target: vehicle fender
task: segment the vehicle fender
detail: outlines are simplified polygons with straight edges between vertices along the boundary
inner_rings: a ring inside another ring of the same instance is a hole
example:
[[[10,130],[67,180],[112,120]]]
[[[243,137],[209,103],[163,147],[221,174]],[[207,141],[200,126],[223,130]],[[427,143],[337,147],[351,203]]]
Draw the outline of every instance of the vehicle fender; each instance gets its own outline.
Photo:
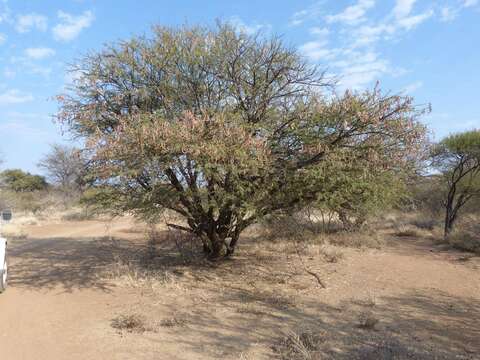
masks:
[[[3,267],[3,264],[5,257],[7,242],[8,241],[4,238],[0,237],[0,267]]]

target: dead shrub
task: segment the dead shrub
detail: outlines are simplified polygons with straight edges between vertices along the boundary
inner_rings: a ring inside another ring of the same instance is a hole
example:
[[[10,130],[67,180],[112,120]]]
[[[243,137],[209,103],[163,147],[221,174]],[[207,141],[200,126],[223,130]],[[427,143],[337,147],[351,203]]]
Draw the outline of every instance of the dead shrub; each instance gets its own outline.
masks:
[[[325,337],[323,333],[315,332],[311,330],[305,330],[297,332],[290,331],[272,347],[273,351],[278,354],[280,359],[285,360],[309,360],[320,359],[319,350],[321,343],[325,341]]]

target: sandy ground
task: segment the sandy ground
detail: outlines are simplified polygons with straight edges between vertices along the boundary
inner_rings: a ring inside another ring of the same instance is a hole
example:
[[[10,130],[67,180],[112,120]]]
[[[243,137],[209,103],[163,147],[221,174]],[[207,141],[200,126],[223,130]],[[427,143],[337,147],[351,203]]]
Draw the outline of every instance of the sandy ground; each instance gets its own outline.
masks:
[[[311,359],[480,359],[480,258],[439,247],[426,238],[389,237],[383,249],[338,249],[342,256],[327,262],[316,245],[303,248],[301,256],[286,245],[278,256],[275,251],[281,244],[258,245],[254,238],[246,238],[235,260],[215,265],[189,262],[186,247],[181,258],[174,245],[161,243],[158,251],[147,260],[128,262],[122,256],[133,259],[145,252],[144,230],[127,218],[111,222],[87,221],[22,226],[23,237],[10,241],[10,281],[8,290],[0,296],[0,360],[113,359],[269,359],[294,357],[282,353],[282,339],[293,332],[300,334],[307,330],[321,337]],[[146,326],[130,331],[111,327],[113,318],[137,315]],[[372,330],[359,327],[365,316],[379,321]],[[305,268],[320,275],[328,287],[324,290]]]

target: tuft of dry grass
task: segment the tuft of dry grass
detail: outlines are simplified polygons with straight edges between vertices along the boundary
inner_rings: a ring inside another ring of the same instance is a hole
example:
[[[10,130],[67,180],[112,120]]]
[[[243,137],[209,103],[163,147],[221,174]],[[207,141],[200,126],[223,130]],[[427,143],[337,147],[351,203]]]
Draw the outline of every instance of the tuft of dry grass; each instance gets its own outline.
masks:
[[[310,360],[319,359],[319,355],[318,351],[321,343],[325,341],[325,336],[321,333],[317,333],[310,330],[297,331],[299,332],[288,331],[285,336],[278,341],[272,348],[275,353],[283,360]]]
[[[330,263],[336,263],[340,260],[344,258],[344,254],[340,248],[327,244],[323,244],[325,245],[320,246],[319,251],[326,261]]]
[[[370,330],[374,330],[376,326],[379,322],[379,320],[371,311],[368,311],[360,313],[358,321],[358,327],[363,329]]]
[[[122,331],[141,333],[146,331],[147,329],[145,322],[145,318],[143,316],[136,314],[122,314],[111,320],[111,327],[117,330]]]
[[[417,230],[410,227],[406,225],[399,225],[396,229],[394,233],[395,236],[400,237],[417,237],[419,236],[419,232]]]
[[[184,316],[176,315],[171,317],[162,319],[158,324],[159,326],[164,327],[182,327],[186,325],[187,321],[187,320]]]

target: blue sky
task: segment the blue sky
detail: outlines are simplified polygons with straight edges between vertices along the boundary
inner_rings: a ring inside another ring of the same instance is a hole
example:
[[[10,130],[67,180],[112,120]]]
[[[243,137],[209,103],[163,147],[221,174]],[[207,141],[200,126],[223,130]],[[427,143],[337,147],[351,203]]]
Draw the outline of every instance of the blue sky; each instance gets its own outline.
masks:
[[[69,0],[61,1],[43,0],[0,0],[0,150],[4,159],[3,168],[20,168],[37,173],[36,164],[52,143],[68,141],[62,135],[59,127],[51,121],[58,105],[52,98],[62,92],[69,79],[65,71],[69,64],[90,50],[100,50],[103,44],[136,35],[148,34],[152,25],[213,24],[218,19],[231,22],[240,30],[251,33],[259,30],[282,35],[286,43],[296,47],[313,62],[321,65],[340,78],[340,87],[359,89],[371,87],[379,80],[383,89],[413,95],[419,104],[431,103],[433,112],[423,120],[431,127],[436,138],[465,129],[480,128],[480,113],[478,87],[480,80],[480,0],[323,0],[317,1],[295,0],[231,1],[144,0],[140,1],[120,0]]]

